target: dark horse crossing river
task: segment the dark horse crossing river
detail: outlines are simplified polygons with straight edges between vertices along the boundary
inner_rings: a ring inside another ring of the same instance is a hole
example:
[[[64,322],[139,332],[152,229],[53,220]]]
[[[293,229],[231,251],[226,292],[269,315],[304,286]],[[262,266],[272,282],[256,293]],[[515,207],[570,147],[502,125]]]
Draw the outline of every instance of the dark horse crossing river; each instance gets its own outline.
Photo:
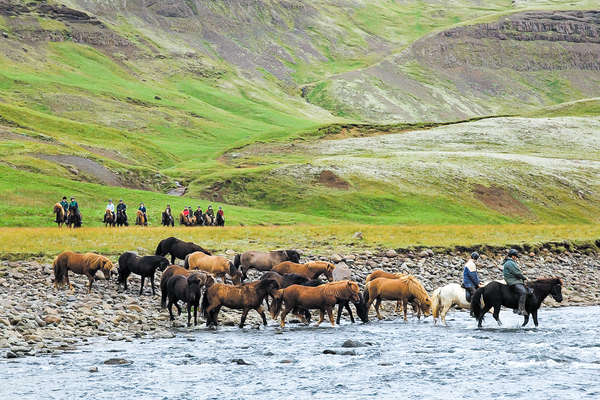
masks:
[[[273,321],[266,329],[219,328],[216,332],[200,328],[178,330],[175,339],[135,339],[132,343],[98,340],[73,352],[55,356],[29,357],[12,360],[0,359],[0,394],[4,398],[58,399],[87,398],[112,400],[116,398],[141,399],[206,399],[305,398],[314,397],[330,399],[397,398],[425,399],[486,398],[524,398],[591,399],[600,397],[600,343],[598,339],[600,306],[588,307],[544,308],[540,314],[540,328],[520,328],[522,317],[506,312],[503,316],[504,327],[477,329],[476,323],[467,312],[454,312],[448,319],[449,327],[434,326],[431,320],[403,322],[401,318],[366,324],[343,322],[342,326],[317,328],[291,324],[281,333]],[[104,360],[122,357],[130,362],[119,366],[104,365]],[[89,372],[91,367],[98,367],[98,373]]]

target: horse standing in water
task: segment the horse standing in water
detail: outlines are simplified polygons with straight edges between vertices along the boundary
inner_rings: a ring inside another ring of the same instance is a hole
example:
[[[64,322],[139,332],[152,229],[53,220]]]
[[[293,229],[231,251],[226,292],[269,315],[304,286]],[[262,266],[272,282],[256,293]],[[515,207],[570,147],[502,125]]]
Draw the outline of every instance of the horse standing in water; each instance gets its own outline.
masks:
[[[375,309],[378,319],[383,319],[379,311],[379,308],[382,300],[401,300],[403,305],[404,320],[407,321],[407,306],[409,302],[416,301],[425,316],[429,315],[432,302],[429,296],[423,286],[415,277],[409,275],[405,277],[397,279],[377,278],[365,284],[364,299],[367,303],[367,310],[369,310],[372,303],[376,300]]]
[[[60,203],[56,203],[53,208],[53,212],[56,216],[55,221],[58,225],[58,227],[62,227],[62,226],[66,221],[66,217],[64,209]]]
[[[499,325],[503,325],[499,318],[499,313],[502,306],[513,309],[518,309],[518,305],[519,295],[513,292],[507,285],[494,281],[476,291],[471,301],[471,309],[475,317],[478,321],[478,327],[481,328],[485,314],[492,308],[494,309],[493,316]],[[557,302],[562,302],[562,280],[557,277],[539,279],[526,284],[534,292],[527,295],[525,307],[527,314],[524,318],[522,326],[526,326],[529,321],[529,315],[531,314],[533,318],[535,326],[538,326],[537,312],[545,298],[549,295]],[[482,307],[481,302],[481,298],[486,305]]]

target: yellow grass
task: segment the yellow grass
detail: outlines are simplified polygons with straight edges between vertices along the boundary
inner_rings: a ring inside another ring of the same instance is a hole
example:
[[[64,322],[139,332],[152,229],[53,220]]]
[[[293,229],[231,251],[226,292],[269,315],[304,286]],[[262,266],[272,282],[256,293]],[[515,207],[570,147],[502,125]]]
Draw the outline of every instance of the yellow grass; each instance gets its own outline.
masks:
[[[403,248],[415,246],[443,247],[484,245],[499,246],[514,244],[537,244],[542,242],[567,240],[572,241],[596,240],[600,238],[600,225],[484,225],[462,226],[386,226],[364,225],[336,225],[326,226],[296,225],[292,226],[265,226],[209,228],[198,227],[194,228],[177,227],[173,228],[150,227],[106,228],[83,228],[75,230],[52,228],[1,228],[0,233],[0,258],[12,258],[38,256],[52,256],[64,250],[83,251],[93,251],[113,256],[127,250],[137,251],[141,254],[153,254],[158,242],[166,237],[173,236],[198,243],[210,249],[220,252],[230,249],[237,251],[256,249],[294,248],[313,253],[330,254],[334,252],[344,253],[365,249],[386,248]],[[360,231],[363,235],[363,240],[352,239],[353,234]]]

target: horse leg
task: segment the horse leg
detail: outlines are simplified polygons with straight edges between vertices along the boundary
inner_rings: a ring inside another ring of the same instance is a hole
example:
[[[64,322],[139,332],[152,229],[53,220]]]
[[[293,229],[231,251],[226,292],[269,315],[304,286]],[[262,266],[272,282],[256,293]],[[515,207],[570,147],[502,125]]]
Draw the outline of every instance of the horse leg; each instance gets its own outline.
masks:
[[[524,321],[522,325],[522,327],[526,326],[528,324],[529,320],[529,314],[528,314],[524,316]]]
[[[285,319],[287,315],[289,312],[287,305],[284,304],[283,309],[281,312],[281,320],[280,324],[281,328],[284,328],[285,326]]]
[[[64,276],[65,282],[68,286],[72,293],[73,291],[74,293],[74,288],[70,282],[69,277],[69,273],[67,268],[64,273],[65,274]]]
[[[491,305],[485,305],[480,315],[478,316],[477,317],[478,323],[478,327],[481,328],[482,326],[482,322],[485,315],[492,307]]]
[[[497,322],[499,326],[502,326],[502,323],[499,318],[499,314],[501,307],[501,306],[496,307],[496,306],[494,307],[493,316],[494,318]]]
[[[244,308],[242,314],[239,326],[239,328],[243,328],[249,310],[246,308]]]
[[[172,253],[171,255],[171,264],[174,265],[175,263],[175,257]]]
[[[180,316],[182,311],[181,307],[178,303],[178,301],[176,301],[175,304],[176,307],[178,312],[178,316]]]
[[[401,300],[397,300],[394,311],[396,314],[399,311],[401,302],[399,301]]]
[[[188,302],[187,305],[187,327],[190,327],[191,325],[191,302]]]
[[[150,277],[151,286],[152,290],[152,294],[153,296],[157,295],[155,293],[154,278],[154,274],[153,273]]]
[[[338,306],[338,310],[337,315],[336,322],[339,326],[340,323],[341,315],[343,311],[343,305],[341,302]]]
[[[261,307],[263,306],[259,306],[256,310],[261,316],[262,317],[263,325],[266,326],[267,324],[266,316],[263,308]]]
[[[328,308],[327,307],[327,311],[329,318],[329,319],[333,327],[335,327],[335,323],[332,310],[332,307]]]
[[[538,327],[538,321],[537,314],[537,310],[536,310],[531,313],[532,315],[535,326],[536,327]]]
[[[320,309],[320,318],[316,325],[316,327],[320,326],[320,325],[324,320],[324,310],[322,309]]]
[[[407,313],[408,301],[404,299],[402,301],[403,311],[403,315],[404,321],[407,321]]]
[[[173,299],[171,298],[169,298],[167,307],[169,311],[170,319],[172,321],[174,320],[174,316],[172,310],[173,303]]]
[[[349,302],[346,302],[344,305],[349,314],[351,321],[351,323],[355,323],[355,318],[354,320],[353,314],[350,307]]]
[[[377,317],[379,320],[383,319],[383,318],[380,313],[379,309],[381,305],[381,297],[378,297],[375,304],[375,309]]]
[[[91,293],[92,287],[94,281],[94,277],[88,273],[89,274],[86,274],[88,277],[89,282],[88,293]]]
[[[447,313],[451,307],[451,303],[450,305],[444,305],[441,311],[440,316],[441,314],[441,319],[443,323],[444,326],[448,326],[447,325],[445,318]]]
[[[143,292],[143,289],[145,280],[145,276],[142,275],[141,278],[141,283],[139,295],[141,296]]]

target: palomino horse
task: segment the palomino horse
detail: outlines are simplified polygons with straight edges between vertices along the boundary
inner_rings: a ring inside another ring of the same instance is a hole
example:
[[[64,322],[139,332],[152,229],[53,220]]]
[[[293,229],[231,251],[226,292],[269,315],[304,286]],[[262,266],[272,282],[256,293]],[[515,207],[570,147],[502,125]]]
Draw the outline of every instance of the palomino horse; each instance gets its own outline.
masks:
[[[123,284],[126,291],[127,289],[127,279],[132,272],[141,276],[141,282],[139,294],[142,296],[145,278],[149,278],[152,290],[152,295],[155,295],[154,276],[157,269],[163,272],[169,264],[168,260],[161,256],[146,256],[140,257],[132,252],[125,252],[119,257],[118,264],[118,273],[119,271],[118,281],[119,285]]]
[[[365,285],[364,298],[367,303],[367,310],[369,310],[372,303],[376,300],[375,308],[378,319],[382,319],[379,309],[382,300],[401,300],[403,305],[404,320],[407,321],[407,304],[414,299],[418,304],[424,315],[426,316],[430,315],[431,299],[422,285],[415,277],[409,275],[403,278],[396,279],[378,278],[371,281]]]
[[[292,285],[284,289],[280,289],[274,293],[275,301],[282,301],[284,306],[281,316],[281,328],[285,327],[285,319],[288,313],[297,308],[308,309],[318,309],[320,312],[320,319],[317,324],[318,327],[324,320],[325,311],[328,315],[332,326],[335,326],[332,310],[337,303],[341,301],[351,301],[356,303],[360,302],[359,287],[357,283],[352,281],[340,281],[324,284],[316,287],[312,287],[297,285]]]
[[[171,265],[164,271],[161,277],[160,290],[161,288],[161,308],[165,308],[167,303],[167,284],[169,279],[173,276],[179,275],[187,277],[193,274],[199,275],[204,282],[205,287],[208,287],[214,283],[213,277],[209,275],[199,271],[191,271],[180,266],[176,265]]]
[[[234,309],[243,309],[239,327],[243,328],[248,313],[250,309],[256,310],[262,318],[264,326],[268,325],[262,304],[267,295],[278,289],[278,285],[276,281],[268,279],[248,283],[238,286],[216,283],[211,286],[207,289],[202,302],[202,309],[207,320],[206,322],[207,326],[216,326],[218,323],[218,314],[222,306]]]
[[[115,217],[111,211],[107,209],[105,212],[104,218],[103,222],[104,222],[106,227],[110,226],[114,227],[116,223],[115,218]]]
[[[437,324],[437,318],[440,317],[443,325],[447,325],[445,318],[449,310],[453,307],[469,310],[472,304],[468,301],[467,302],[465,289],[458,284],[454,283],[451,283],[434,290],[431,296],[432,300],[432,313],[434,321],[434,324]],[[505,280],[497,280],[496,282],[505,284]]]
[[[289,261],[285,261],[273,267],[272,270],[282,275],[287,274],[293,274],[300,275],[312,280],[317,279],[320,275],[324,274],[329,281],[333,282],[333,270],[336,268],[333,264],[321,261],[312,261],[304,264],[294,263]]]
[[[184,214],[182,211],[179,216],[179,219],[180,225],[191,226],[197,225],[196,224],[196,218],[192,215],[193,216],[188,215],[184,215]]]
[[[146,217],[142,211],[141,210],[137,210],[136,215],[136,225],[140,225],[142,226],[147,225],[147,222]]]
[[[197,313],[202,295],[202,287],[206,284],[206,279],[203,280],[199,274],[192,274],[187,277],[181,275],[177,275],[170,277],[167,283],[168,308],[170,316],[170,321],[174,320],[172,309],[173,303],[176,307],[180,316],[181,312],[181,309],[177,302],[180,300],[187,304],[187,327],[191,326],[191,307],[194,306],[194,325],[197,325]]]
[[[53,212],[56,216],[55,221],[58,225],[58,227],[62,227],[62,226],[66,221],[66,217],[64,209],[60,203],[56,203],[53,208]]]
[[[200,251],[189,254],[185,258],[184,267],[193,270],[202,270],[222,279],[224,283],[226,275],[229,275],[234,285],[237,285],[241,283],[241,273],[227,258],[220,256],[213,256],[207,255]]]
[[[91,292],[96,273],[101,270],[106,280],[110,279],[111,275],[115,272],[113,263],[106,257],[93,253],[78,254],[70,251],[66,251],[59,254],[53,262],[53,269],[55,278],[54,283],[54,288],[67,284],[72,291],[73,287],[70,283],[68,273],[69,270],[76,274],[84,275],[89,279],[88,293]]]
[[[187,255],[196,251],[200,251],[208,255],[212,255],[209,251],[202,248],[202,247],[191,242],[185,242],[174,237],[170,237],[159,242],[159,243],[155,252],[155,255],[164,256],[167,254],[171,254],[171,264],[175,264],[175,259],[178,258],[184,260]]]
[[[260,271],[267,271],[272,269],[276,265],[286,261],[291,261],[297,263],[299,262],[300,256],[298,252],[294,250],[278,250],[269,252],[249,251],[241,254],[237,254],[234,259],[234,264],[236,268],[241,268],[241,270],[243,275],[242,280],[247,279],[247,272],[250,268],[254,268]]]
[[[494,310],[493,315],[499,326],[502,324],[499,318],[499,313],[502,305],[513,310],[518,308],[518,303],[519,295],[515,293],[506,285],[494,281],[483,287],[478,289],[474,294],[471,301],[471,309],[475,318],[478,320],[478,327],[482,327],[482,323],[485,315],[492,307]],[[533,318],[535,326],[538,326],[537,312],[545,298],[550,294],[556,302],[562,302],[562,280],[557,277],[540,279],[531,282],[527,282],[527,286],[533,290],[533,293],[527,295],[525,307],[527,314],[524,318],[523,327],[529,322],[529,313]],[[482,308],[481,301],[482,297],[485,304]]]

